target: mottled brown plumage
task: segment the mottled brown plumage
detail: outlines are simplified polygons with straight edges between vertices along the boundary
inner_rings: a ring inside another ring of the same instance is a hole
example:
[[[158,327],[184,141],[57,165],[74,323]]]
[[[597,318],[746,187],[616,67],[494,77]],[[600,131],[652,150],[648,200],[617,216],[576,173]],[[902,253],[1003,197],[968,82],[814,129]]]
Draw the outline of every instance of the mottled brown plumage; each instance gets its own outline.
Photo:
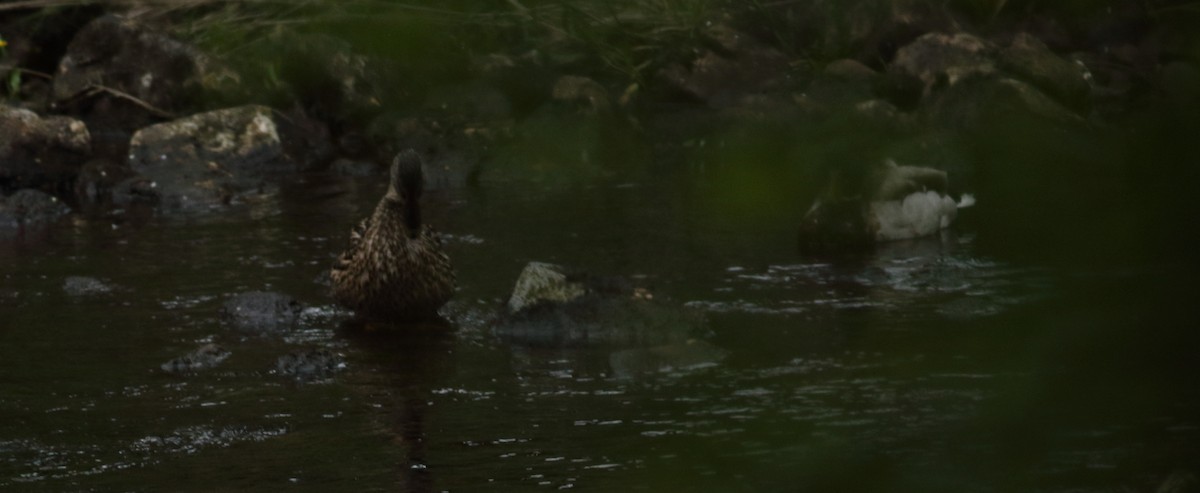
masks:
[[[332,294],[337,301],[365,318],[383,321],[408,321],[434,318],[439,308],[449,300],[455,288],[455,278],[448,256],[443,252],[440,236],[431,228],[421,223],[419,204],[423,183],[420,157],[414,150],[407,150],[398,154],[392,164],[388,192],[380,201],[372,215],[360,222],[351,232],[350,245],[335,262],[331,270]]]

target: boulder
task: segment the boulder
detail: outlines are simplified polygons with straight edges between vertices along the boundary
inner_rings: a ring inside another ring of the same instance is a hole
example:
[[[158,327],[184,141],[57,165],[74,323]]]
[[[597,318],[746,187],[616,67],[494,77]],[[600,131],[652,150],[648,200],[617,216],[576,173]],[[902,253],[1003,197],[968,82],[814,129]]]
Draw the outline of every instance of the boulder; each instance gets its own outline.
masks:
[[[15,108],[0,103],[0,191],[22,188],[47,186],[58,187],[73,179],[85,155],[90,151],[91,137],[85,124],[77,119],[61,116],[40,116],[28,110]]]
[[[1063,58],[1055,54],[1040,40],[1029,34],[1021,33],[1014,38],[1009,46],[1000,52],[1000,66],[1006,71],[1031,84],[1070,108],[1081,111],[1087,110],[1091,88],[1087,80],[1087,69],[1080,64]]]
[[[993,58],[995,48],[984,40],[966,33],[947,34],[943,33],[929,33],[918,38],[911,43],[898,50],[888,70],[920,80],[924,88],[923,93],[927,95],[936,87],[952,86],[972,76],[995,73],[997,68]]]
[[[195,210],[227,204],[254,194],[263,193],[267,177],[296,170],[294,162],[285,155],[271,110],[267,107],[251,105],[203,113],[143,128],[134,134],[130,144],[129,161],[131,169],[150,182],[152,192],[164,207],[170,209]]]
[[[238,81],[238,76],[198,49],[145,26],[134,19],[115,15],[104,15],[93,20],[76,33],[59,64],[53,85],[53,96],[60,104],[99,94],[98,86],[119,91],[164,111],[176,111],[189,105],[205,90],[218,90]],[[121,98],[114,93],[103,92],[105,98]]]

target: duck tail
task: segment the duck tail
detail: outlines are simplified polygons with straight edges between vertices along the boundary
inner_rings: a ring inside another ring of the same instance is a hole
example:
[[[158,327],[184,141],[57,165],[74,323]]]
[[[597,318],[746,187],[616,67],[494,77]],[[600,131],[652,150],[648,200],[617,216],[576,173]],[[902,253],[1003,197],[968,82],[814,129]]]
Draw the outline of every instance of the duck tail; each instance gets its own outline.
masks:
[[[969,207],[973,206],[977,202],[972,194],[962,194],[959,201],[955,206],[960,209]]]

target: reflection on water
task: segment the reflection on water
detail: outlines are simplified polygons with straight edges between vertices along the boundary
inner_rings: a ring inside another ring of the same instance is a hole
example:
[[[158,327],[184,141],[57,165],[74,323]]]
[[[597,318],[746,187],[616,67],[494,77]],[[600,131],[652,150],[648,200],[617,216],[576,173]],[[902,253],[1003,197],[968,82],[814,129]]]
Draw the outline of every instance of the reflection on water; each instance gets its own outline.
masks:
[[[434,192],[428,220],[446,232],[462,288],[444,312],[452,331],[427,328],[400,333],[362,330],[325,295],[321,276],[354,220],[368,212],[381,191],[376,183],[345,182],[341,195],[314,194],[330,177],[286,186],[279,200],[217,218],[90,217],[0,245],[0,487],[23,490],[136,489],[157,484],[176,491],[300,487],[325,491],[568,489],[892,491],[1150,491],[1172,470],[1197,470],[1198,391],[1181,376],[1193,374],[1196,341],[1189,312],[1171,282],[1183,273],[1148,269],[1078,274],[976,255],[970,233],[886,246],[872,255],[813,259],[795,254],[792,228],[715,214],[697,191],[646,183],[550,190],[496,183],[458,192]],[[525,262],[551,261],[601,273],[632,275],[666,299],[706,311],[712,335],[663,346],[558,348],[501,342],[490,325]],[[230,296],[252,290],[281,291],[302,304],[296,322],[278,331],[239,330],[218,314]],[[218,344],[231,354],[213,369],[178,374],[160,371],[162,364],[207,344]],[[338,371],[313,379],[294,378],[278,370],[282,356],[335,354]],[[68,276],[100,278],[115,289],[87,296],[69,296],[62,288]]]

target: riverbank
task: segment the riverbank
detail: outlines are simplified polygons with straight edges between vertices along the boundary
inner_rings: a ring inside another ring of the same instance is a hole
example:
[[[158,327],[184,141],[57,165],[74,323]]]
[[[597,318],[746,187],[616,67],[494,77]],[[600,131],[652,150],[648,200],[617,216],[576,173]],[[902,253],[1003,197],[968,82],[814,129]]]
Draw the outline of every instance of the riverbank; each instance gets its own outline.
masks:
[[[1159,212],[1179,210],[1195,170],[1175,163],[1187,154],[1200,100],[1199,44],[1185,21],[1197,15],[1187,4],[1160,2],[1045,7],[1023,2],[994,2],[984,8],[951,1],[744,4],[697,1],[671,3],[505,5],[491,10],[452,3],[438,7],[374,2],[315,2],[292,8],[237,2],[203,2],[183,7],[147,2],[56,4],[0,10],[0,76],[7,100],[0,108],[0,194],[34,189],[77,211],[104,215],[115,209],[146,206],[165,213],[217,213],[231,206],[270,199],[279,181],[300,172],[375,177],[396,150],[413,147],[424,155],[431,187],[456,189],[483,180],[531,180],[565,184],[684,171],[722,175],[733,201],[756,195],[779,207],[806,208],[831,171],[861,168],[888,159],[947,170],[955,188],[977,193],[981,240],[999,245],[1020,234],[1071,243],[1092,240],[1094,230],[1115,230],[1118,240],[1101,243],[1098,258],[1129,254],[1130,238],[1147,233],[1169,238],[1171,221]],[[7,199],[0,211],[7,229],[46,221]],[[1153,257],[1178,242],[1154,241],[1135,253]]]

